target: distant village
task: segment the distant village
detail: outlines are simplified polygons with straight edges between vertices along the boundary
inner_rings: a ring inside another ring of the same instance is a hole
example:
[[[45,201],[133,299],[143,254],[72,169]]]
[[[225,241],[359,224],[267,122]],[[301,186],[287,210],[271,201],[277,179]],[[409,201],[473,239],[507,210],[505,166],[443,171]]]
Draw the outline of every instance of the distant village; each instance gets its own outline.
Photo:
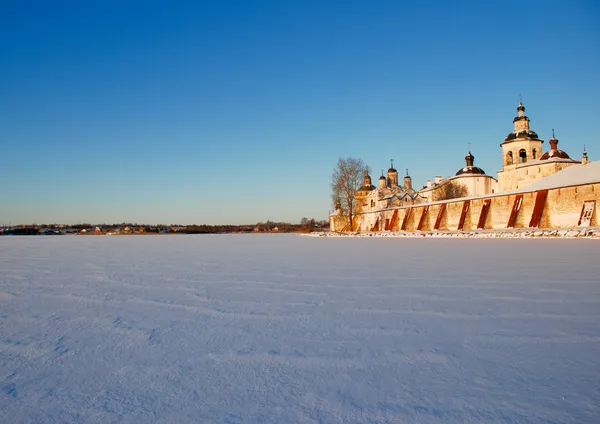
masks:
[[[149,225],[133,223],[109,224],[86,224],[88,223],[69,225],[60,224],[24,225],[18,225],[14,226],[0,225],[0,236],[15,235],[65,235],[69,234],[84,235],[115,235],[168,234],[213,234],[236,233],[287,233],[320,231],[327,230],[330,223],[326,220],[318,221],[314,219],[302,218],[299,224],[284,222],[275,222],[271,221],[261,222],[251,225]]]

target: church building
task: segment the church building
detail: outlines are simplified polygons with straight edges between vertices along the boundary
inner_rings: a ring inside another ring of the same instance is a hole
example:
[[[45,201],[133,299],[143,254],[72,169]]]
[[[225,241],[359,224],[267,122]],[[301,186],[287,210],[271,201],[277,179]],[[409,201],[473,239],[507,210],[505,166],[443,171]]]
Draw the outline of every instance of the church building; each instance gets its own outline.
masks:
[[[525,114],[525,108],[521,100],[517,108],[517,115],[513,120],[513,129],[500,144],[502,157],[502,166],[496,179],[474,164],[475,158],[470,149],[465,157],[465,165],[456,171],[455,175],[446,178],[436,177],[419,190],[415,190],[407,170],[401,186],[398,180],[398,173],[392,163],[385,176],[381,175],[377,186],[373,185],[369,173],[365,172],[363,185],[356,193],[353,228],[359,231],[403,231],[433,229],[471,229],[555,226],[599,225],[596,210],[600,205],[600,162],[589,163],[585,148],[581,161],[573,159],[564,151],[558,148],[558,142],[553,129],[548,151],[543,151],[543,141],[530,127],[530,120]],[[338,207],[330,218],[331,230],[342,231],[351,227]]]

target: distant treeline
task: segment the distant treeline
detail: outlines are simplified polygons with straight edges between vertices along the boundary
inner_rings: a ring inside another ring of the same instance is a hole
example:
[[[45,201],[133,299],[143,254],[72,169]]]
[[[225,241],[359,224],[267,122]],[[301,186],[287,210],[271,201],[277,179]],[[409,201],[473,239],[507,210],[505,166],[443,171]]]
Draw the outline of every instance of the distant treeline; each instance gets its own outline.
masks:
[[[39,229],[36,227],[28,226],[26,227],[20,227],[4,229],[0,232],[0,236],[1,234],[10,235],[35,235],[39,234]]]
[[[93,224],[85,223],[70,225],[49,224],[41,225],[22,225],[11,227],[0,227],[0,235],[44,235],[78,233],[95,234],[166,233],[201,234],[244,233],[271,232],[309,232],[315,230],[327,229],[329,225],[327,220],[317,221],[313,219],[302,218],[300,224],[294,224],[286,222],[276,222],[270,221],[249,225],[150,225],[133,223],[107,224]]]

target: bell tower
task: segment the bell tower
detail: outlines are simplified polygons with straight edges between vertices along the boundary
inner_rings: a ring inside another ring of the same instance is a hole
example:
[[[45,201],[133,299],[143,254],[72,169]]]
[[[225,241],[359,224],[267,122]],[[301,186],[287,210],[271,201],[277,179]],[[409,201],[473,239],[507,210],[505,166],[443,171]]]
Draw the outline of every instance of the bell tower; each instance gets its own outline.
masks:
[[[517,110],[517,115],[513,120],[514,130],[506,136],[504,142],[500,144],[502,151],[502,159],[503,167],[498,173],[498,191],[512,190],[511,172],[529,161],[539,159],[542,154],[542,141],[538,136],[530,127],[530,120],[525,114],[525,108],[521,98]]]

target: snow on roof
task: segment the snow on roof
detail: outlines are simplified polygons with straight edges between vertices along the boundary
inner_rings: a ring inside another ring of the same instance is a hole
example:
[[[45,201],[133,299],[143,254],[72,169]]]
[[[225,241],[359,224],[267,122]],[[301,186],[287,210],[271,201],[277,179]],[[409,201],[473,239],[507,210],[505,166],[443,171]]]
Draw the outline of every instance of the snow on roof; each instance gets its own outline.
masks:
[[[545,178],[525,186],[521,191],[533,191],[557,188],[595,183],[600,182],[600,161],[596,161],[594,162],[590,162],[584,165],[576,165],[570,166]]]
[[[553,156],[546,159],[532,159],[524,163],[518,163],[516,167],[517,169],[526,167],[539,165],[543,165],[547,163],[558,162],[575,163],[579,163],[581,161],[570,158],[562,158],[558,156]]]
[[[529,184],[522,188],[516,190],[499,192],[495,193],[444,200],[426,202],[418,204],[418,206],[431,205],[443,203],[460,202],[468,200],[499,197],[542,190],[546,190],[558,188],[596,183],[600,183],[600,160],[594,162],[590,162],[584,165],[573,165],[533,183]],[[396,206],[391,208],[383,208],[380,210],[396,209]],[[423,190],[418,193],[422,193],[427,190]],[[399,208],[402,209],[408,207],[406,206]]]

